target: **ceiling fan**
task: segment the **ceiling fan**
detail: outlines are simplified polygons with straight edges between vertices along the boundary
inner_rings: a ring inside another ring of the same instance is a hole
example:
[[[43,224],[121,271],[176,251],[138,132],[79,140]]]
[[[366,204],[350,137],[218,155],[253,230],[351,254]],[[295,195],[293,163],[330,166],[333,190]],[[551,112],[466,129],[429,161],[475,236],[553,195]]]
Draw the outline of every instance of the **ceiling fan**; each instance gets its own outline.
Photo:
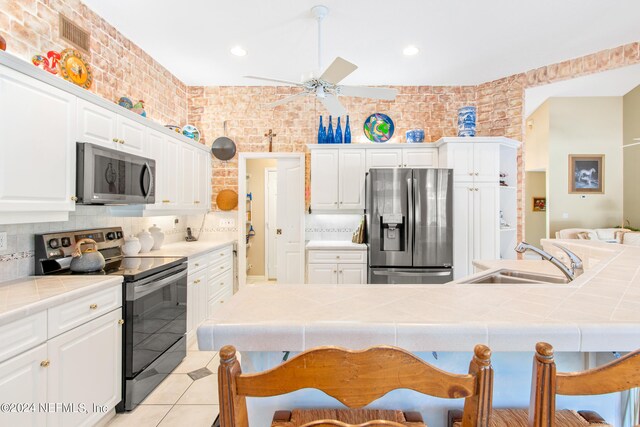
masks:
[[[395,100],[397,89],[378,87],[354,86],[339,85],[339,82],[355,71],[359,67],[342,58],[337,57],[325,71],[318,77],[313,77],[301,83],[284,80],[253,76],[243,76],[248,78],[281,83],[301,88],[301,92],[281,99],[266,105],[270,109],[309,95],[315,96],[333,116],[341,116],[346,114],[346,110],[339,100],[337,96],[347,96],[386,100]],[[329,12],[328,7],[321,5],[317,5],[310,10],[318,22],[318,70],[322,69],[322,52],[321,48],[322,22]]]

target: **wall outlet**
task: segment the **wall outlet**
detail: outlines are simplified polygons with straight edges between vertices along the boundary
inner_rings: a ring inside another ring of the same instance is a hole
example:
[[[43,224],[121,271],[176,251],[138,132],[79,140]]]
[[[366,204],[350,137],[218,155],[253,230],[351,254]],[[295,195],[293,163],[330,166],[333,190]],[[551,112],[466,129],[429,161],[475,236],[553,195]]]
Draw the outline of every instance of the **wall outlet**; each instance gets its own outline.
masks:
[[[234,227],[235,225],[235,219],[231,218],[227,218],[229,219],[220,219],[219,222],[219,227],[224,227],[222,228],[229,227]]]
[[[177,218],[174,219],[173,229],[177,229],[179,223],[179,219]]]
[[[7,232],[0,232],[0,250],[6,250],[7,248]]]

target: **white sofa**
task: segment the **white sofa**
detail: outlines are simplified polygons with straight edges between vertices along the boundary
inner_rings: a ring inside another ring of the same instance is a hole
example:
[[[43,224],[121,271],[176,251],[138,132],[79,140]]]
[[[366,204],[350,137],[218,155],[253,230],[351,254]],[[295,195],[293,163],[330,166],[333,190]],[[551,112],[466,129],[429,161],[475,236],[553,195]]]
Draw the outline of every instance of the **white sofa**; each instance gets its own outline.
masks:
[[[556,232],[556,239],[576,239],[595,240],[616,243],[623,243],[624,238],[623,235],[631,231],[630,230],[621,228],[607,228],[595,229],[573,228],[565,229]]]

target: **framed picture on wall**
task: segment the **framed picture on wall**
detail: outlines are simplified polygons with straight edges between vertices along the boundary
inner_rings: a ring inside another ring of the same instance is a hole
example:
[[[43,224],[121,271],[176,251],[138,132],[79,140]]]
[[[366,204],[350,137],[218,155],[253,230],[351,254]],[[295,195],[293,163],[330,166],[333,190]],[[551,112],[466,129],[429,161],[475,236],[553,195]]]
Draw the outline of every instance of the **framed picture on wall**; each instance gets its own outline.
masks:
[[[535,212],[542,212],[546,211],[546,197],[533,197],[532,210]]]
[[[570,194],[580,194],[584,193],[599,194],[604,194],[604,155],[572,155],[569,156],[569,172],[568,177]]]

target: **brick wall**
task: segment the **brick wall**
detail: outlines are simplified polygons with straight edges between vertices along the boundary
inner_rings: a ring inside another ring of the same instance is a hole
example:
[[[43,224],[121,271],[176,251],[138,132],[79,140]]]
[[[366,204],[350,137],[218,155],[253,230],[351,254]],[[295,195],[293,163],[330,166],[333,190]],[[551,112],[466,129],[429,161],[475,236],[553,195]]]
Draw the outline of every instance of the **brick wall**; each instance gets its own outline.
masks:
[[[127,96],[135,102],[140,99],[145,100],[148,117],[162,124],[173,123],[184,125],[187,120],[187,87],[146,53],[78,0],[0,0],[0,34],[6,39],[8,52],[29,61],[34,54],[45,53],[50,50],[60,51],[69,46],[59,38],[59,11],[83,28],[91,33],[91,47],[88,59],[93,72],[94,82],[91,91],[109,100],[116,100],[123,96]]]

